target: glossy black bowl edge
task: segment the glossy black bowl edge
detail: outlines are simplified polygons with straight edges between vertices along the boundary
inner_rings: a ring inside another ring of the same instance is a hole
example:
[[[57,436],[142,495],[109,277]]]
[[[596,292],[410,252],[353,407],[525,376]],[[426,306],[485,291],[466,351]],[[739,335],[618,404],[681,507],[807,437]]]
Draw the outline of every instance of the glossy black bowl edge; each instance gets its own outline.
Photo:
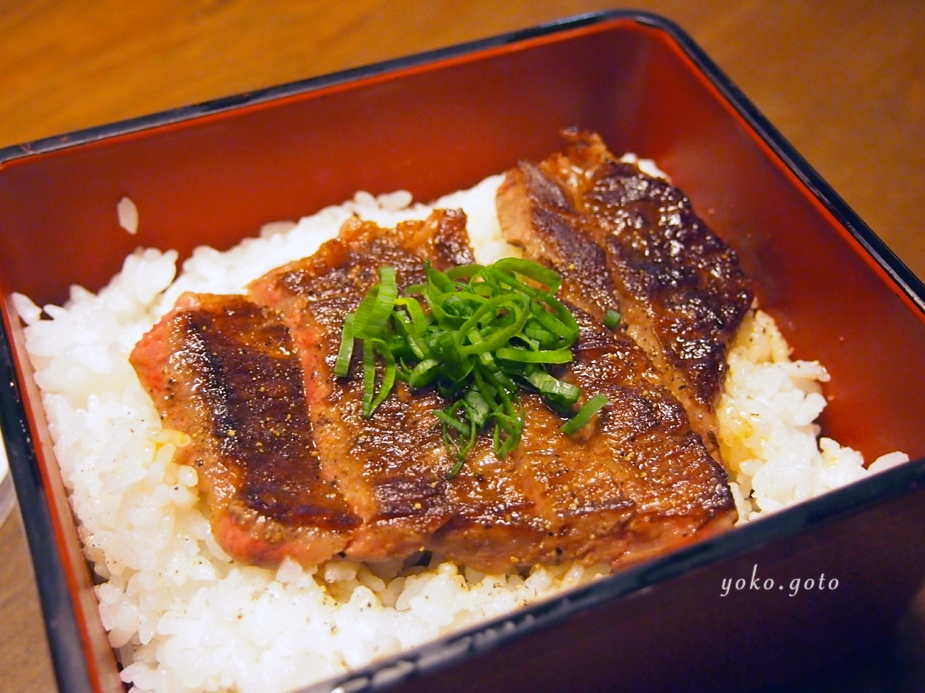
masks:
[[[0,421],[23,524],[31,556],[50,653],[60,693],[89,693],[92,689],[85,650],[78,625],[75,605],[71,595],[64,566],[55,543],[55,533],[44,483],[41,477],[14,363],[13,354],[6,330],[0,330]]]

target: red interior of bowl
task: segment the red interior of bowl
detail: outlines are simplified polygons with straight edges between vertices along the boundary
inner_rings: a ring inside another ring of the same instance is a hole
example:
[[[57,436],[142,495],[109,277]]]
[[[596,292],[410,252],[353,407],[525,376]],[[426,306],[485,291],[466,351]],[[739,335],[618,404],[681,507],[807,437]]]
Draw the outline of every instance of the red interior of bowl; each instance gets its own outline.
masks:
[[[403,188],[424,200],[472,184],[525,158],[541,158],[561,146],[559,130],[570,125],[600,131],[614,151],[628,150],[656,160],[691,197],[701,216],[738,251],[759,285],[760,301],[778,319],[800,358],[819,358],[832,373],[825,432],[871,457],[900,448],[915,457],[925,455],[925,328],[918,314],[840,225],[742,120],[666,32],[636,21],[621,19],[581,27],[250,106],[11,161],[0,165],[0,281],[5,298],[16,290],[40,303],[64,301],[71,283],[98,291],[121,266],[122,259],[139,245],[178,249],[184,256],[201,243],[226,249],[268,221],[297,218],[350,197],[359,188],[377,193]],[[28,405],[53,508],[62,525],[58,541],[74,567],[87,640],[95,654],[94,676],[100,689],[113,687],[114,664],[92,602],[60,482],[54,482],[54,463],[40,400],[28,386]],[[116,204],[123,195],[135,201],[141,217],[137,235],[129,235],[118,224]],[[17,320],[8,317],[24,383],[30,376]]]

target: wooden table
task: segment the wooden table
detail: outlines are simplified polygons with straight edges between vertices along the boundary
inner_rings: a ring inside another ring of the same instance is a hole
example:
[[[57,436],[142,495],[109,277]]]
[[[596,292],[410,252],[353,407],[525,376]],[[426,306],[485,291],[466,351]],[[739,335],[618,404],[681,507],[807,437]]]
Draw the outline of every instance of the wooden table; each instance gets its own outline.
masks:
[[[510,0],[437,0],[423,4],[404,0],[318,0],[272,4],[206,0],[183,3],[119,3],[112,0],[42,2],[0,1],[0,147],[522,28],[584,12],[610,8],[609,3],[589,0]],[[801,2],[794,0],[733,0],[693,3],[683,0],[632,3],[673,20],[690,34],[822,175],[919,276],[925,276],[925,234],[923,229],[925,150],[925,4],[917,0]],[[0,689],[8,693],[55,690],[29,558],[17,515],[0,531]],[[805,681],[774,691],[925,691],[925,592],[909,611],[894,639],[871,647],[866,653],[824,668]]]

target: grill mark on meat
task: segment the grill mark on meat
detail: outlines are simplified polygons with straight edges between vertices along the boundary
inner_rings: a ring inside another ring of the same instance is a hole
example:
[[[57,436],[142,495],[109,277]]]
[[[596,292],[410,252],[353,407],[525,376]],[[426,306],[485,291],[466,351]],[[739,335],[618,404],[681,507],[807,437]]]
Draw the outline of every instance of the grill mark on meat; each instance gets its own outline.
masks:
[[[529,256],[548,263],[564,274],[568,269],[578,276],[570,281],[583,287],[595,282],[600,288],[583,295],[595,297],[590,312],[599,317],[608,291],[616,297],[630,334],[650,356],[664,382],[687,409],[691,421],[713,454],[718,455],[715,405],[724,384],[727,351],[753,299],[753,292],[734,252],[697,217],[688,198],[669,183],[641,172],[636,165],[617,162],[597,135],[570,131],[566,150],[537,164],[524,163],[509,173],[499,192],[499,212],[505,237],[524,248]],[[602,266],[607,268],[608,281],[594,277]],[[587,309],[588,300],[578,304]]]
[[[565,190],[534,164],[523,162],[507,173],[497,193],[496,201],[503,234],[508,242],[525,250],[527,256],[556,270],[563,279],[558,296],[602,321],[608,310],[620,310],[616,290],[607,272],[602,270],[606,265],[606,257],[603,249],[591,239],[575,231],[583,225],[580,215],[570,202]]]
[[[258,564],[276,565],[286,554],[312,565],[341,551],[360,520],[348,508],[342,494],[323,480],[311,432],[302,385],[302,370],[286,327],[274,313],[257,306],[243,297],[184,294],[173,309],[134,348],[130,360],[162,416],[164,426],[189,433],[193,442],[178,451],[177,461],[197,468],[200,486],[210,507],[213,531],[220,545],[231,555]]]
[[[447,558],[487,573],[502,573],[516,567],[532,565],[535,549],[544,539],[546,530],[544,520],[536,514],[534,502],[518,482],[520,461],[511,455],[501,461],[493,452],[493,443],[489,435],[481,435],[458,474],[444,486],[447,502],[453,511],[448,520],[428,541],[427,548]]]

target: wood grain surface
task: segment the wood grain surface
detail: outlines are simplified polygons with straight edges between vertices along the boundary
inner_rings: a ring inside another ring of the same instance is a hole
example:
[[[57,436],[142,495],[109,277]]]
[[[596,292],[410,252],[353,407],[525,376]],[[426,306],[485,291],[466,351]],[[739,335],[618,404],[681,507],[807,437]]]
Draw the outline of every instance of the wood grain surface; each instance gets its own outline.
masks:
[[[440,0],[418,3],[407,0],[321,0],[277,3],[224,0],[122,3],[111,0],[0,0],[0,147],[10,145],[528,27],[590,11],[613,8],[609,3],[586,0]],[[804,2],[781,0],[670,1],[632,3],[674,21],[698,43],[809,162],[916,274],[925,277],[925,234],[923,229],[925,150],[925,3],[915,0]],[[29,557],[16,513],[0,530],[0,690],[7,693],[55,691]],[[905,617],[895,637],[773,692],[816,691],[866,692],[925,691],[925,592]]]

